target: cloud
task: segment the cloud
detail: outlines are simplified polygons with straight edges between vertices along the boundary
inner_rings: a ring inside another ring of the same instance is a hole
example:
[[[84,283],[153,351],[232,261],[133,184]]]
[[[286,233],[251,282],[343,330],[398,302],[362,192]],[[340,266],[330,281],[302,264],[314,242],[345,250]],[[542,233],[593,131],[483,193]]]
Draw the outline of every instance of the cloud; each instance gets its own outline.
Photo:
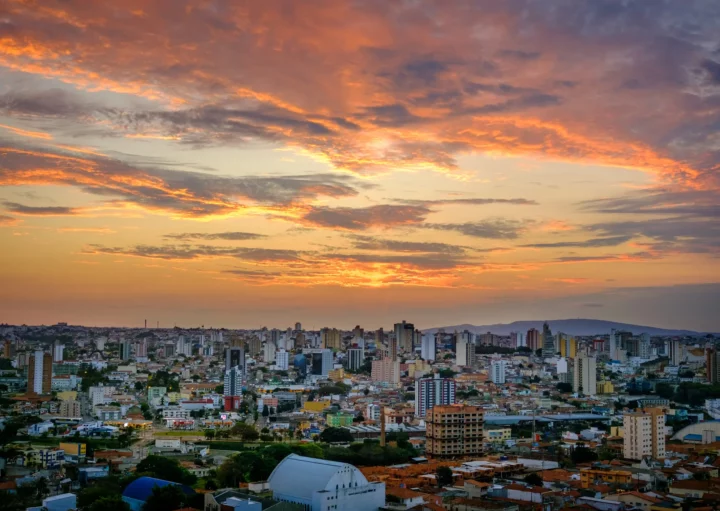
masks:
[[[421,268],[444,269],[452,269],[465,264],[465,261],[453,256],[442,256],[434,254],[413,254],[391,255],[365,254],[356,254],[332,254],[325,256],[329,259],[336,260],[350,261],[375,265],[377,264],[404,265]]]
[[[0,185],[66,185],[78,187],[89,193],[122,201],[142,209],[167,212],[180,217],[203,218],[212,216],[237,214],[267,208],[285,209],[291,205],[323,197],[350,197],[358,194],[356,187],[368,187],[347,175],[326,174],[271,176],[257,176],[249,175],[238,177],[171,169],[152,165],[136,166],[120,160],[97,156],[78,156],[58,151],[13,146],[0,142]],[[46,213],[71,214],[73,208],[45,208]],[[29,215],[34,209],[27,209]]]
[[[35,216],[72,216],[81,214],[84,211],[80,208],[65,207],[53,206],[29,206],[7,201],[3,203],[7,211],[20,215]]]
[[[466,247],[436,242],[422,242],[384,239],[375,237],[354,235],[350,237],[353,247],[358,250],[379,251],[416,253],[427,253],[444,254],[456,256],[464,255],[466,252]]]
[[[455,231],[467,236],[480,238],[493,239],[504,239],[508,240],[517,239],[527,228],[530,222],[524,221],[498,218],[500,219],[490,219],[472,222],[457,224],[448,224],[450,223],[438,224],[427,223],[422,226],[429,229],[447,231]]]
[[[567,256],[556,258],[554,261],[558,263],[586,263],[620,262],[639,262],[657,259],[661,257],[659,255],[651,252],[636,252],[638,253],[622,254],[616,254],[597,256]]]
[[[520,247],[527,248],[567,248],[571,247],[580,248],[592,248],[614,246],[621,245],[631,240],[634,236],[630,235],[626,235],[624,236],[617,236],[591,239],[579,241],[573,241],[544,243],[526,244],[520,245]]]
[[[423,200],[401,200],[400,202],[407,204],[417,204],[430,206],[435,205],[489,205],[493,204],[516,205],[539,205],[536,201],[531,199],[519,198],[506,199],[498,198],[459,198],[455,199],[445,199]]]
[[[166,239],[171,239],[184,241],[199,240],[222,240],[235,241],[254,240],[264,238],[267,236],[266,235],[254,233],[240,232],[223,232],[219,233],[179,233],[167,234],[163,236]]]
[[[338,208],[322,207],[310,207],[302,216],[302,221],[309,225],[320,227],[356,231],[367,230],[373,228],[386,228],[404,225],[420,224],[430,212],[429,208],[422,206],[396,205],[376,205],[360,208],[354,208],[342,207]]]
[[[19,221],[15,218],[10,216],[4,215],[0,215],[0,226],[7,226],[16,225]]]
[[[170,260],[190,260],[223,257],[228,257],[248,261],[259,262],[298,261],[302,253],[294,250],[255,248],[229,248],[201,245],[165,245],[161,246],[139,245],[125,248],[121,247],[108,247],[101,245],[94,244],[87,246],[84,253],[93,254],[107,254]]]

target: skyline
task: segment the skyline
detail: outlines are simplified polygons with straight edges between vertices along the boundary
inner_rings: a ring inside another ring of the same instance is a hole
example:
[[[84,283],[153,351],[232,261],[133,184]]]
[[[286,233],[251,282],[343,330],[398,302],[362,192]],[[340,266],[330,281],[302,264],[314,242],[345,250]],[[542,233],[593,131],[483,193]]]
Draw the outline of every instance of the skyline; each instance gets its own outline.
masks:
[[[580,317],[698,331],[720,331],[720,318],[714,313],[720,293],[720,152],[717,148],[720,113],[720,4],[702,0],[667,2],[522,1],[436,2],[319,1],[312,4],[129,0],[119,7],[109,2],[46,1],[41,7],[23,0],[9,0],[0,8],[0,239],[0,323],[126,325],[141,321],[251,328],[300,320],[316,326],[392,324],[404,319],[422,328],[463,323],[498,323],[531,318]]]

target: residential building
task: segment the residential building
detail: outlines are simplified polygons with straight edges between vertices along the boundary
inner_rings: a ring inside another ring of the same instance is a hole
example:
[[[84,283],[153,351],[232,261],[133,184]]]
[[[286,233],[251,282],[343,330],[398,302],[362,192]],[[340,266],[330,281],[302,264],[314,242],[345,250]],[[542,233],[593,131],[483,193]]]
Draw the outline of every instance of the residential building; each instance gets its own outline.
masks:
[[[88,392],[89,400],[92,407],[99,405],[104,404],[106,400],[105,393],[105,387],[101,386],[92,386],[94,387],[89,387]]]
[[[119,358],[124,361],[131,359],[131,345],[130,341],[126,340],[122,340],[119,344]]]
[[[504,360],[496,360],[491,363],[491,378],[493,383],[497,385],[500,384],[505,384],[506,376],[506,368],[507,362]]]
[[[597,391],[596,368],[596,361],[595,357],[589,356],[584,352],[575,357],[573,367],[573,392],[588,395],[595,395]]]
[[[365,356],[364,353],[365,350],[361,348],[351,348],[346,351],[347,357],[347,369],[355,371],[361,368],[364,363]]]
[[[577,343],[576,339],[567,335],[563,333],[557,333],[557,339],[559,346],[559,350],[561,357],[568,358],[575,358],[577,354]]]
[[[484,411],[481,407],[462,405],[438,405],[429,410],[426,417],[426,454],[431,457],[438,458],[465,456],[478,456],[483,454],[483,448],[484,436],[483,432],[484,418]]]
[[[554,338],[552,334],[551,329],[546,321],[543,326],[542,341],[542,356],[547,359],[556,355],[556,350],[554,342]]]
[[[399,384],[400,380],[400,361],[391,357],[390,357],[372,361],[371,374],[371,381],[379,383],[385,383],[393,385]]]
[[[715,348],[711,348],[706,350],[705,354],[706,358],[706,378],[709,383],[715,384],[720,382],[720,352]]]
[[[62,362],[64,357],[64,346],[61,342],[57,341],[56,340],[53,344],[53,362]]]
[[[246,362],[244,349],[241,347],[230,347],[225,350],[225,371],[228,371],[234,367],[238,367],[243,373],[245,370]],[[268,360],[274,360],[274,355],[273,358]]]
[[[442,378],[436,373],[433,378],[423,378],[416,380],[415,393],[415,415],[419,418],[424,418],[429,410],[438,405],[448,405],[456,403],[456,383],[454,379]]]
[[[320,330],[320,336],[321,346],[323,349],[340,350],[342,349],[342,333],[338,329],[334,328],[324,328]]]
[[[670,364],[674,366],[678,366],[684,360],[686,355],[685,350],[685,346],[680,340],[676,339],[669,340],[669,352]]]
[[[276,357],[275,364],[277,369],[286,371],[289,367],[289,354],[286,350],[282,349],[276,353]]]
[[[338,413],[336,414],[328,414],[326,417],[326,425],[329,427],[341,427],[352,426],[354,421],[355,416],[351,414],[343,413]]]
[[[28,369],[28,381],[27,392],[30,394],[50,394],[52,386],[52,356],[40,350],[36,350],[29,358]]]
[[[463,367],[472,367],[475,363],[475,345],[473,341],[467,337],[457,333],[456,352],[456,365]]]
[[[73,418],[82,417],[81,408],[80,402],[73,400],[68,400],[60,402],[59,411],[59,416],[65,418]]]
[[[540,344],[540,334],[538,330],[534,328],[528,330],[526,337],[526,346],[534,352],[541,347]]]
[[[665,411],[659,407],[623,414],[623,454],[626,459],[640,460],[647,456],[657,459],[665,458]]]
[[[614,386],[612,382],[608,380],[602,380],[597,382],[597,394],[612,394],[614,391]]]
[[[349,464],[320,459],[309,458],[291,454],[284,459],[275,467],[268,480],[268,484],[275,500],[300,504],[310,511],[333,511],[342,510],[365,511],[376,511],[385,506],[385,484],[378,482],[369,482],[357,468]]]
[[[435,334],[427,333],[422,336],[421,353],[421,359],[428,361],[434,361],[436,356],[436,345]]]
[[[628,485],[632,484],[632,472],[621,470],[593,469],[582,469],[580,472],[580,478],[582,488],[585,489],[591,488],[600,484],[623,485]]]
[[[105,421],[120,420],[122,415],[120,407],[112,406],[99,406],[94,409],[98,420]]]
[[[394,334],[398,350],[407,353],[413,352],[413,348],[415,332],[414,325],[403,320],[401,323],[396,323],[394,326]]]
[[[484,430],[484,438],[487,443],[496,444],[502,444],[509,440],[511,440],[512,436],[512,428],[498,428],[494,429]]]
[[[185,408],[179,407],[169,407],[162,410],[162,418],[181,419],[187,419],[191,418],[191,410]]]
[[[226,396],[238,396],[242,395],[243,372],[239,366],[235,366],[225,372],[223,395]]]
[[[160,400],[167,392],[167,387],[147,387],[148,401]]]
[[[270,362],[275,360],[275,356],[277,351],[277,344],[271,340],[267,340],[263,348],[263,359],[266,363],[270,363]]]

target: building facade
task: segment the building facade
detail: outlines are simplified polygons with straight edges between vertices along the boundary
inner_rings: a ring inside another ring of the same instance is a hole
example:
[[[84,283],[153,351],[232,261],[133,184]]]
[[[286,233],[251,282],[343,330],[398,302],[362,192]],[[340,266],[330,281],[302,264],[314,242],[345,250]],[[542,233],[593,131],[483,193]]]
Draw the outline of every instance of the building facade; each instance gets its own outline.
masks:
[[[37,350],[29,357],[28,370],[28,382],[27,391],[31,394],[47,394],[51,392],[52,384],[52,357],[49,353],[45,353],[41,350]]]
[[[416,380],[415,403],[415,415],[419,418],[424,418],[429,410],[438,405],[448,405],[456,403],[456,383],[454,379],[445,378],[441,378],[436,373],[434,378],[424,378]]]
[[[623,436],[623,454],[626,459],[640,460],[647,455],[657,459],[665,458],[665,411],[660,408],[652,408],[633,413],[624,413],[623,418],[624,431]]]
[[[446,406],[440,405],[429,409],[426,420],[426,455],[435,458],[443,458],[465,456],[478,456],[483,454],[484,435],[483,431],[484,421],[484,411],[481,407],[462,405],[454,405]]]

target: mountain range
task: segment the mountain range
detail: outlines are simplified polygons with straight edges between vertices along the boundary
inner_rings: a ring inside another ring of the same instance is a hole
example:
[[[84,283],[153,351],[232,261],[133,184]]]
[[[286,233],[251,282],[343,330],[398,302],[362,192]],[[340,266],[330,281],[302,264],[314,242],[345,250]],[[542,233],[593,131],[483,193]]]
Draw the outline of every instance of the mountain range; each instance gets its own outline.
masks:
[[[645,333],[655,336],[671,336],[702,335],[697,331],[669,329],[592,319],[563,319],[561,320],[547,320],[553,333],[562,332],[570,335],[585,336],[609,334],[612,329],[629,331],[635,334]],[[542,332],[544,320],[527,320],[503,324],[478,325],[464,324],[432,328],[423,330],[424,333],[434,333],[441,329],[449,333],[456,331],[468,330],[476,334],[490,332],[497,335],[508,335],[512,332],[526,333],[529,329],[535,328]]]

